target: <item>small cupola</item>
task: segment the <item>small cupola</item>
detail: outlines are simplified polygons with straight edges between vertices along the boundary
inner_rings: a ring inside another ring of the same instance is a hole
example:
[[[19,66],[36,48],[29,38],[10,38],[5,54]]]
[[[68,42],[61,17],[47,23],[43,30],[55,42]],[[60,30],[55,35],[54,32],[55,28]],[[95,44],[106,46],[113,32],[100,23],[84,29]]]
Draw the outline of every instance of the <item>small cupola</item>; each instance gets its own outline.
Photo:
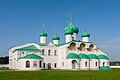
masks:
[[[56,32],[52,39],[53,40],[53,44],[59,44],[59,42],[60,38],[57,34]]]

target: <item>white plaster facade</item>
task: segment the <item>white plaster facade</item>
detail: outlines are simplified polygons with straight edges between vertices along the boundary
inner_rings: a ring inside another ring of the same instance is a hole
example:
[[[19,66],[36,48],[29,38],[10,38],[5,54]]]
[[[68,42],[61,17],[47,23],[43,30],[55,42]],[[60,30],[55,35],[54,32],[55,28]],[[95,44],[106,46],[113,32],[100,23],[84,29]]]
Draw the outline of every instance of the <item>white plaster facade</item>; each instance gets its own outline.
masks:
[[[47,36],[41,35],[40,38],[40,42],[34,42],[26,44],[20,46],[16,46],[9,49],[9,67],[10,69],[23,70],[33,70],[50,69],[59,69],[76,70],[99,70],[101,66],[102,67],[109,67],[109,60],[107,54],[100,50],[97,46],[97,45],[91,42],[89,42],[89,36],[87,37],[85,37],[89,34],[85,35],[82,35],[82,41],[76,39],[78,33],[74,33],[73,31],[73,34],[69,33],[71,34],[67,33],[65,36],[65,43],[61,44],[60,44],[58,39],[51,41],[53,42],[46,43],[46,40]],[[28,67],[26,67],[26,62],[28,61],[30,62],[30,66]],[[36,61],[36,64],[34,64],[38,66],[33,67],[34,63],[32,62]],[[35,57],[33,56],[37,56],[37,58]],[[32,55],[32,56],[29,55],[33,54]],[[42,34],[44,34],[43,32]],[[40,62],[41,60],[41,64]]]

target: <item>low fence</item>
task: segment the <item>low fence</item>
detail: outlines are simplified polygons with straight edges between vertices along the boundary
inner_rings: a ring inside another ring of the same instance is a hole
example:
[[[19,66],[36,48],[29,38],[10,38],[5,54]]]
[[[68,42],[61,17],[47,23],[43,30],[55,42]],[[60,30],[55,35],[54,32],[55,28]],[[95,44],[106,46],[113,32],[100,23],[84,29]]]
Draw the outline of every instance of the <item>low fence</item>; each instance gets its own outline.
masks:
[[[0,68],[3,67],[9,67],[9,64],[0,64]]]
[[[109,66],[112,68],[120,68],[120,66]]]

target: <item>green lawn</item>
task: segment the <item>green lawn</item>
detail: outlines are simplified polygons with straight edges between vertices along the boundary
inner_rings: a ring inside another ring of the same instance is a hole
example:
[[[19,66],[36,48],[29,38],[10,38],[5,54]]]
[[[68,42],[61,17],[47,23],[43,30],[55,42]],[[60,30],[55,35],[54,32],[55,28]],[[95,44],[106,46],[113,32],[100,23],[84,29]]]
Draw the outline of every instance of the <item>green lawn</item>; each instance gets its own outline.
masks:
[[[18,71],[4,70],[0,70],[0,80],[120,80],[120,69],[113,69],[111,70],[105,70],[89,71],[75,71],[59,70],[48,70],[42,71],[44,70],[40,71]]]

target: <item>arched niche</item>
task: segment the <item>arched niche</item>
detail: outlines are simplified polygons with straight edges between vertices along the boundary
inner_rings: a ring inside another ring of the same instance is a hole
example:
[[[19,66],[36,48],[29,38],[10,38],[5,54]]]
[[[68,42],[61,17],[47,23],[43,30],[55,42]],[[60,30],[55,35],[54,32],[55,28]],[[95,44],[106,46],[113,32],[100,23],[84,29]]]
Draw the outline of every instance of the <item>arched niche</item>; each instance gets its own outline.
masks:
[[[76,50],[76,43],[72,42],[69,47],[70,50]]]
[[[94,45],[92,44],[91,43],[88,49],[90,51],[94,51]]]
[[[81,51],[85,51],[85,43],[81,43],[78,49]]]

